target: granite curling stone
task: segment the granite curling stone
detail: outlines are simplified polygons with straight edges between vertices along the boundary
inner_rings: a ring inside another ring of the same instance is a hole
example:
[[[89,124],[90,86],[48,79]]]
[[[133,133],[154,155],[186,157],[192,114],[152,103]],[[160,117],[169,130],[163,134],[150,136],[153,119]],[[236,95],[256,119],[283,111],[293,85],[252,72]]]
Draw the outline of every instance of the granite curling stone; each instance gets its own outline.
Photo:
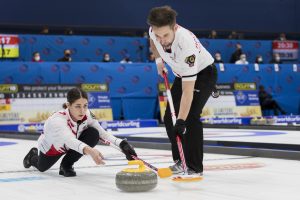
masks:
[[[128,161],[129,166],[130,165],[139,165],[139,167],[137,168],[128,168],[121,171],[116,174],[116,178],[115,179],[117,188],[118,188],[123,191],[128,192],[143,192],[151,190],[155,188],[157,184],[157,175],[156,173],[145,168],[145,167],[142,161],[138,160]]]

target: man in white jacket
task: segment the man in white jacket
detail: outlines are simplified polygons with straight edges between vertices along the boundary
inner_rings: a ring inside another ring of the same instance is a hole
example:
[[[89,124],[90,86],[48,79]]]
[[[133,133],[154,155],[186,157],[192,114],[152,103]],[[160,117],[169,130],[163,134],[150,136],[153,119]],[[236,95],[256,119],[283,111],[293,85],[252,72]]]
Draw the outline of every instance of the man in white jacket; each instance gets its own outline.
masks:
[[[217,78],[217,71],[214,65],[214,60],[210,53],[203,47],[198,39],[193,33],[176,23],[176,11],[168,6],[152,8],[147,19],[150,26],[149,30],[151,50],[155,55],[158,73],[162,76],[163,71],[166,71],[165,62],[170,66],[175,78],[171,91],[175,110],[177,114],[177,120],[174,128],[169,107],[168,105],[164,117],[164,122],[166,127],[167,133],[171,143],[173,159],[175,164],[170,167],[174,174],[183,172],[175,135],[179,135],[183,141],[183,147],[189,174],[196,174],[202,175],[203,167],[203,129],[200,120],[200,115],[204,106],[214,89]]]

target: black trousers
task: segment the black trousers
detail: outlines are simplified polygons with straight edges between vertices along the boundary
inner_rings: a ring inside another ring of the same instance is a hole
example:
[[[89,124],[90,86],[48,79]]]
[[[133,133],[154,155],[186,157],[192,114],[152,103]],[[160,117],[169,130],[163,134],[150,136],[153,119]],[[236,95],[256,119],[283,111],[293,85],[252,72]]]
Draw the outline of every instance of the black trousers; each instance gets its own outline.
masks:
[[[34,157],[31,159],[32,165],[38,169],[39,171],[43,172],[47,170],[55,164],[64,154],[55,156],[50,156],[46,155],[41,152],[39,152],[39,156],[35,158]],[[92,147],[96,146],[99,140],[99,132],[94,128],[90,127],[85,130],[82,133],[78,139],[83,142]],[[72,167],[74,163],[78,161],[83,155],[71,149],[70,150],[69,149],[62,160],[61,165],[62,166],[68,168]]]
[[[204,69],[198,73],[196,82],[195,83],[195,87],[193,99],[189,113],[186,120],[186,132],[182,141],[183,148],[187,166],[197,172],[203,172],[203,128],[202,123],[200,120],[200,115],[204,106],[211,94],[215,86],[217,79],[217,71],[216,66],[212,64]],[[180,160],[180,157],[177,145],[175,133],[174,135],[173,130],[173,124],[170,111],[169,104],[168,102],[164,118],[164,121],[169,139],[171,143],[172,152],[173,160],[175,161]],[[171,90],[175,111],[178,115],[182,93],[182,82],[181,78],[176,77],[172,86]]]
[[[271,99],[269,100],[265,100],[265,101],[261,103],[261,109],[264,110],[273,110],[274,114],[275,115],[277,116],[278,115],[278,111],[282,112],[280,113],[282,114],[286,114],[286,113],[278,104],[275,100]]]

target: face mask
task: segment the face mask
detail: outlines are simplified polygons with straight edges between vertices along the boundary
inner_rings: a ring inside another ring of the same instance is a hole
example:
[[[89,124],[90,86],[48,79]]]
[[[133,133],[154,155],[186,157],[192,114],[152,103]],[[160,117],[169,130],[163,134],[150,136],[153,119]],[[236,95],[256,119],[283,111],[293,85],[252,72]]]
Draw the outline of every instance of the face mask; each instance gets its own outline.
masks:
[[[34,59],[36,61],[40,61],[40,56],[35,56]]]
[[[221,57],[217,56],[216,55],[216,60],[220,61],[221,59]]]
[[[258,62],[263,62],[263,59],[262,58],[258,58]]]
[[[244,57],[240,59],[244,62],[246,61],[246,58],[245,59]]]
[[[109,61],[110,59],[110,57],[109,56],[105,56],[104,59],[105,61]]]
[[[280,61],[280,57],[275,57],[276,62],[277,61]]]

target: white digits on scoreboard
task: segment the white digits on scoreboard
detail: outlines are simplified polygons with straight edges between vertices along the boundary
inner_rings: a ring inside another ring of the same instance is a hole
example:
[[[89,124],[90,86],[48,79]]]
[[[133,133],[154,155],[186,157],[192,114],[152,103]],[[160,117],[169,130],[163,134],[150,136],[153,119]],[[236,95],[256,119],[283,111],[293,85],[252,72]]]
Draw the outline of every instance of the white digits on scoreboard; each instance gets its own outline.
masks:
[[[10,37],[2,37],[1,40],[1,44],[9,44],[11,39]]]

